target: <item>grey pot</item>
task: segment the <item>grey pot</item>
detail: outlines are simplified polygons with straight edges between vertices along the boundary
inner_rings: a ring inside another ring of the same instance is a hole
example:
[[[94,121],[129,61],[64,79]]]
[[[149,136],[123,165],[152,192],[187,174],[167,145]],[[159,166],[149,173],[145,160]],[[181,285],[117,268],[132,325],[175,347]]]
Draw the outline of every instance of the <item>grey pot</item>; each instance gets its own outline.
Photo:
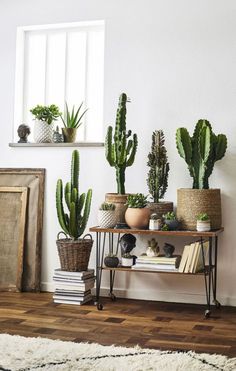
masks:
[[[179,221],[177,220],[169,220],[165,219],[164,222],[167,226],[168,226],[169,230],[177,230],[179,226]]]

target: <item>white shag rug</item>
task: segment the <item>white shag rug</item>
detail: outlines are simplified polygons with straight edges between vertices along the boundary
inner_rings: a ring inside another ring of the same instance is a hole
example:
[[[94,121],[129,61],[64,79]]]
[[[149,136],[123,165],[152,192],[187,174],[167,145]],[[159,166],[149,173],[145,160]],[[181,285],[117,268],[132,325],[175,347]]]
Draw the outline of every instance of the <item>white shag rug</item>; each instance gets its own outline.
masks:
[[[5,334],[0,334],[0,371],[10,370],[14,371],[43,370],[57,371],[66,370],[75,371],[79,370],[94,371],[142,371],[146,370],[177,371],[203,371],[214,370],[231,371],[236,370],[236,358],[230,358],[220,355],[198,354],[192,352],[180,353],[137,348],[130,348],[111,346],[103,346],[98,344],[78,343],[58,341],[41,338],[27,338],[19,336],[13,336]]]

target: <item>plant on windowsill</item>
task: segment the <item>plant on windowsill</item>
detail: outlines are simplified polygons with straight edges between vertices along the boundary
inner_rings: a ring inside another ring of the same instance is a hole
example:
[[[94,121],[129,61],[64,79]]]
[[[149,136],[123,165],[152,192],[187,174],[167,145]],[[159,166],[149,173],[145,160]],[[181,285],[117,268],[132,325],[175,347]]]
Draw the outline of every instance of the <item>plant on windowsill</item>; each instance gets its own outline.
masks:
[[[179,222],[174,212],[169,212],[163,215],[164,224],[168,226],[168,230],[177,230],[179,226]]]
[[[211,224],[210,219],[207,213],[201,213],[197,215],[197,231],[202,232],[210,231],[211,229]]]
[[[110,204],[110,203],[105,202],[101,204],[101,205],[98,212],[98,223],[99,227],[104,228],[114,228],[117,222],[116,207],[114,204]]]
[[[47,106],[38,105],[30,110],[30,111],[35,118],[34,117],[35,122],[34,127],[34,141],[37,143],[49,143],[53,142],[54,123],[58,118],[61,114],[59,109],[56,105],[52,104],[53,105]]]
[[[132,130],[126,130],[126,103],[129,102],[125,93],[122,93],[119,98],[114,134],[112,126],[108,126],[105,142],[106,158],[110,166],[115,168],[116,174],[117,189],[117,193],[107,193],[105,197],[105,201],[111,203],[115,203],[118,217],[118,223],[124,223],[125,219],[124,216],[127,208],[126,203],[128,194],[126,194],[125,189],[125,176],[126,168],[133,165],[137,149],[138,142],[137,135],[134,133],[131,140]]]
[[[77,131],[78,128],[82,125],[82,121],[81,121],[88,109],[86,109],[81,113],[83,102],[80,105],[76,111],[74,105],[71,112],[69,110],[67,102],[65,103],[66,107],[64,117],[61,114],[61,119],[64,125],[64,129],[63,127],[62,130],[64,138],[64,142],[69,143],[74,143],[76,139]]]
[[[84,232],[89,218],[92,195],[92,191],[90,188],[87,193],[83,193],[79,194],[79,152],[75,149],[72,154],[71,171],[71,181],[66,183],[64,190],[64,199],[68,209],[68,213],[64,212],[63,195],[63,184],[61,179],[57,180],[56,195],[56,204],[58,220],[63,231],[59,233],[56,241],[62,270],[71,271],[83,271],[87,270],[93,241],[90,234],[80,238]],[[67,237],[64,239],[59,239],[60,233],[62,233]],[[91,238],[86,240],[86,236]]]
[[[132,195],[128,195],[127,202],[126,204],[128,207],[125,213],[125,220],[127,224],[130,228],[137,229],[147,229],[149,225],[150,214],[151,212],[149,208],[147,208],[147,196],[144,195],[140,193]]]

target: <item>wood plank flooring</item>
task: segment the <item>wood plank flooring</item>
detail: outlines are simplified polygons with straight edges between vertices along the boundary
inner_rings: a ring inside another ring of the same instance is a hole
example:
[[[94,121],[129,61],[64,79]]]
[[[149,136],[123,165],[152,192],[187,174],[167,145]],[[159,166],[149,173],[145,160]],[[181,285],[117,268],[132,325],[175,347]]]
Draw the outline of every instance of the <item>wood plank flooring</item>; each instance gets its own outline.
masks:
[[[78,306],[54,304],[50,293],[0,293],[0,333],[16,334],[24,336],[39,336],[54,339],[79,342],[95,342],[105,345],[117,344],[129,347],[138,344],[142,347],[155,348],[165,350],[194,350],[198,352],[203,352],[224,354],[232,357],[236,357],[236,308],[230,307],[223,307],[219,309],[213,309],[212,315],[209,319],[205,319],[204,314],[205,307],[200,305],[176,304],[169,303],[122,299],[112,302],[108,299],[103,299],[104,307],[103,311],[99,311],[93,304]]]

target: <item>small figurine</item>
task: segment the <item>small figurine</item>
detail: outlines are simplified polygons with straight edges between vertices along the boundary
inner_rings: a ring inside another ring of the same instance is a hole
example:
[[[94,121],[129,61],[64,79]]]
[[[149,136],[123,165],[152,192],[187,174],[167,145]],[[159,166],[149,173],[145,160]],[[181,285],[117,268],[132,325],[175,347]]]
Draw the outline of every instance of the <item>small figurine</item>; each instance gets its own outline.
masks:
[[[62,133],[61,135],[59,132],[59,128],[57,125],[56,129],[57,130],[53,132],[53,142],[56,143],[60,143],[64,142],[64,138]]]
[[[26,143],[28,142],[27,138],[29,134],[30,135],[31,132],[30,127],[24,124],[20,124],[22,125],[19,125],[17,132],[20,139],[18,142],[19,143]]]
[[[120,238],[121,254],[122,256],[131,252],[136,245],[136,237],[134,235],[130,234],[125,234]]]
[[[163,248],[165,255],[165,257],[169,257],[168,258],[172,257],[173,253],[175,249],[176,248],[172,245],[168,243],[165,243]]]
[[[146,250],[146,255],[149,257],[155,257],[159,255],[159,248],[158,243],[153,237],[152,239],[148,241],[148,246]]]

